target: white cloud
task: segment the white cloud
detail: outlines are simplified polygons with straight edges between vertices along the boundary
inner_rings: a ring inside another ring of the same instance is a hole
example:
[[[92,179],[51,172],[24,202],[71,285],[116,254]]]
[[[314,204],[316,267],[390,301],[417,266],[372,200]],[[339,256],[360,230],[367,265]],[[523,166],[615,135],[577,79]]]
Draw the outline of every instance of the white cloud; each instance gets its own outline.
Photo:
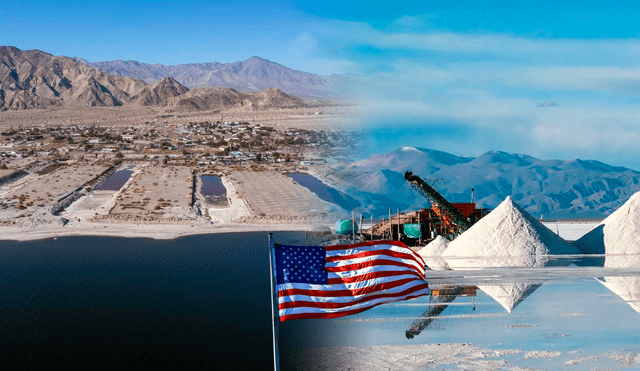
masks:
[[[502,33],[462,33],[446,32],[429,28],[429,16],[421,17],[403,17],[392,23],[385,29],[377,29],[365,23],[344,21],[331,21],[329,25],[317,31],[318,35],[329,37],[331,41],[338,41],[347,46],[369,46],[382,49],[460,53],[465,55],[484,54],[496,56],[505,61],[517,57],[535,58],[540,61],[555,60],[560,56],[571,57],[576,63],[589,64],[603,60],[625,62],[633,60],[635,64],[640,64],[640,39],[635,38],[629,39],[612,38],[604,39],[570,39],[523,37]]]
[[[631,154],[640,152],[640,38],[580,40],[526,37],[491,33],[452,33],[430,29],[429,20],[406,17],[398,20],[384,29],[376,29],[364,23],[337,21],[317,35],[319,48],[331,47],[331,55],[352,61],[348,68],[363,71],[356,95],[365,103],[366,121],[379,123],[416,122],[440,131],[444,125],[467,127],[472,135],[467,138],[441,138],[437,143],[443,150],[470,148],[481,151],[499,149],[531,154],[543,158],[593,158],[640,169],[640,162]],[[555,104],[551,109],[538,109],[544,101]]]

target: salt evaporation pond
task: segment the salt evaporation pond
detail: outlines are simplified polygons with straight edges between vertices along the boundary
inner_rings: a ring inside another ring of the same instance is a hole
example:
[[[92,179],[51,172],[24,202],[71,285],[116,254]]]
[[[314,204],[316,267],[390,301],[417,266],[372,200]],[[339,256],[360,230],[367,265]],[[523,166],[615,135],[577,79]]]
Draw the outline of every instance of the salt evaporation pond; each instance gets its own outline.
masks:
[[[298,173],[291,173],[287,175],[292,178],[294,181],[308,189],[317,195],[320,199],[337,205],[348,211],[356,208],[360,206],[359,202],[351,197],[333,188],[328,186],[318,179],[311,175]]]
[[[225,207],[229,206],[226,188],[223,184],[220,177],[215,175],[201,175],[202,184],[201,189],[201,194],[204,196],[207,203],[219,207]]]
[[[109,190],[116,191],[120,189],[129,179],[133,173],[133,170],[129,169],[124,169],[115,172],[105,179],[104,181],[94,188],[94,190]]]

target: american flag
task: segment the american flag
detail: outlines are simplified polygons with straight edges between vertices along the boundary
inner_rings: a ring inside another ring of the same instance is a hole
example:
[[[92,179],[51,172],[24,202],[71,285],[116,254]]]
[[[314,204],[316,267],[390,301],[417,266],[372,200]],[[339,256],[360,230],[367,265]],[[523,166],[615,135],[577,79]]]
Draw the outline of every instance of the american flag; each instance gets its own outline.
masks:
[[[279,321],[307,318],[328,318],[339,317],[361,312],[378,305],[394,301],[410,299],[429,293],[428,285],[424,278],[424,260],[401,242],[393,241],[374,241],[350,245],[320,246],[293,246],[274,244],[275,270]]]

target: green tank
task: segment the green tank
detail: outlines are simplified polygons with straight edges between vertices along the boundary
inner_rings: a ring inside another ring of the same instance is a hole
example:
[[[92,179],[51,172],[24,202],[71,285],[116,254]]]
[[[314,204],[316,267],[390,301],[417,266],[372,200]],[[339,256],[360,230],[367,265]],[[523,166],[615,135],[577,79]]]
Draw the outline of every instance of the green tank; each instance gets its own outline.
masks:
[[[349,219],[340,219],[342,220],[338,220],[335,224],[335,233],[337,234],[350,235],[354,233],[358,233],[358,224]]]
[[[417,239],[422,238],[422,234],[421,225],[418,223],[407,223],[403,225],[403,233],[408,237]]]

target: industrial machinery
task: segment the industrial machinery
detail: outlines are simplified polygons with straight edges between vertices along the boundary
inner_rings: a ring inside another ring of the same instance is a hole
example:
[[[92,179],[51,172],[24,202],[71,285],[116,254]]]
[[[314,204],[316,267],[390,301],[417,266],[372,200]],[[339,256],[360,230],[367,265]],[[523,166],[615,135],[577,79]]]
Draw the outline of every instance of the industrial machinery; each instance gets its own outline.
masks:
[[[433,229],[446,238],[451,240],[472,226],[478,220],[487,213],[487,210],[481,209],[476,209],[475,203],[451,203],[434,188],[419,177],[415,175],[410,171],[406,171],[404,175],[405,180],[407,180],[412,188],[431,201],[432,205],[431,210],[435,217]]]
[[[399,240],[410,246],[419,246],[429,242],[439,235],[451,240],[469,228],[478,220],[487,214],[490,210],[477,208],[473,200],[473,188],[472,190],[472,203],[452,203],[448,201],[431,185],[409,171],[404,174],[404,177],[414,189],[429,200],[431,204],[429,208],[400,213],[392,215],[390,210],[388,219],[383,219],[373,226],[373,218],[369,231],[360,237],[367,239],[378,239]]]

